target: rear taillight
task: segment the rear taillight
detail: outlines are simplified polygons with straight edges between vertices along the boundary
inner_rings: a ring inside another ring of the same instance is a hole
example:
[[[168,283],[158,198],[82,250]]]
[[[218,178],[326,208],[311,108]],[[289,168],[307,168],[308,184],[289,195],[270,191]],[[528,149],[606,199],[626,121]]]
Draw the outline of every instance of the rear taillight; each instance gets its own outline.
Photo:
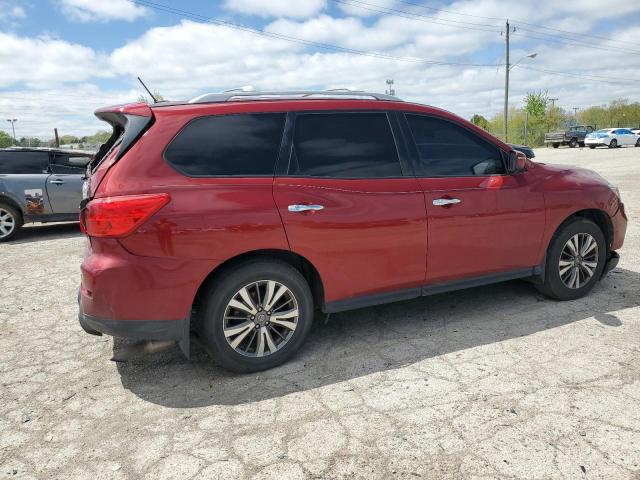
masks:
[[[129,235],[154,214],[167,204],[170,199],[169,194],[162,193],[160,194],[150,194],[110,197],[91,200],[84,209],[81,215],[82,230],[88,235],[94,237],[123,237]]]

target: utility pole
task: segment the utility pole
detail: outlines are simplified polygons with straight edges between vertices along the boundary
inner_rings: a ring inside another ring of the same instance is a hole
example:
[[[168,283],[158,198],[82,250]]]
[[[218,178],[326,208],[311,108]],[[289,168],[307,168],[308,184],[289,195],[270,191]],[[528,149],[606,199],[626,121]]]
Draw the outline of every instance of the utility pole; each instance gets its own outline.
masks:
[[[572,107],[572,108],[574,111],[574,118],[577,117],[577,112],[579,109],[579,107]]]
[[[56,147],[60,147],[60,144],[58,132],[57,128],[54,128],[55,144]]]
[[[558,99],[557,97],[555,98],[549,98],[549,101],[552,103],[551,108],[551,109],[555,108],[555,102],[559,100]]]
[[[504,109],[504,126],[503,130],[504,136],[504,141],[507,142],[508,140],[508,106],[509,84],[509,72],[510,68],[509,59],[509,33],[510,25],[508,20],[506,21],[505,36],[506,47],[505,50],[505,86]]]
[[[14,123],[17,122],[17,119],[13,118],[15,119],[7,119],[7,121],[11,123],[13,133],[14,145],[17,144],[16,136],[15,132],[15,128]]]
[[[393,88],[394,82],[394,80],[392,79],[387,79],[386,82],[387,88],[385,92],[387,94],[393,96],[395,95],[395,89]]]
[[[524,135],[524,141],[525,145],[527,145],[528,133],[528,118],[529,114],[527,110],[525,110],[525,116]]]

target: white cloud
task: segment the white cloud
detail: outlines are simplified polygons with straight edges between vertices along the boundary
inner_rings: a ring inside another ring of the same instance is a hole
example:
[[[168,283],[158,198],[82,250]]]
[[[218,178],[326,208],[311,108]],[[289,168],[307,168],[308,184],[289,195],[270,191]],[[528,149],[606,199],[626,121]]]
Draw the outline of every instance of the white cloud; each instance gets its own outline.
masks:
[[[386,78],[394,78],[397,95],[406,100],[438,106],[468,118],[476,112],[489,117],[502,109],[504,67],[439,66],[363,56],[309,47],[224,26],[183,21],[172,26],[154,27],[104,56],[85,46],[46,37],[27,38],[0,32],[0,56],[5,67],[0,78],[0,87],[28,84],[22,91],[1,94],[0,115],[12,115],[21,120],[22,135],[47,135],[52,126],[63,126],[65,133],[91,133],[101,125],[93,119],[92,112],[97,106],[135,99],[142,91],[134,78],[138,75],[169,99],[188,99],[200,94],[245,85],[253,85],[260,89],[328,88],[349,87],[384,92]],[[391,16],[375,18],[318,16],[305,19],[278,18],[269,24],[265,30],[361,50],[376,51],[391,55],[449,61],[488,63],[503,61],[503,38],[498,33],[470,30]],[[512,38],[512,61],[536,50],[538,57],[523,61],[521,65],[535,68],[618,78],[640,78],[640,56],[626,54],[618,48],[605,52],[579,46],[533,40],[516,33]],[[593,79],[554,75],[517,67],[511,72],[510,105],[520,107],[527,91],[546,89],[564,107],[599,105],[621,97],[640,102],[640,93],[633,83],[605,83]],[[538,6],[524,2],[509,7],[509,13],[539,24],[552,25],[554,0],[544,0]],[[494,0],[475,0],[456,3],[446,9],[464,8],[467,13],[500,17],[499,3]],[[626,27],[619,26],[604,35],[633,43],[640,35],[640,25],[632,23]],[[109,90],[88,84],[101,75],[111,75],[119,85]],[[566,14],[561,29],[584,19],[583,13]],[[563,11],[576,7],[573,0],[567,0]],[[365,0],[372,3],[384,0]]]
[[[0,87],[10,86],[17,83],[23,83],[35,88],[63,83],[83,81],[92,77],[110,75],[103,69],[105,58],[97,54],[90,48],[80,45],[48,37],[21,37],[13,34],[0,32],[0,56],[3,68],[0,77]]]
[[[120,20],[131,21],[148,14],[148,9],[142,6],[134,4],[128,0],[60,0],[63,12],[72,20],[84,22]]]
[[[17,20],[25,18],[26,14],[25,10],[22,6],[9,1],[0,1],[0,23],[7,25],[14,26]]]
[[[361,3],[358,7],[358,2],[352,3],[338,3],[339,8],[347,15],[363,17],[373,16],[379,14],[378,12],[382,9],[394,7],[397,3],[397,0],[375,0],[374,2],[370,2],[367,0],[366,3]],[[406,7],[406,5],[402,5],[402,7]]]
[[[297,1],[285,0],[225,0],[225,7],[229,10],[240,13],[253,15],[261,17],[276,17],[307,18],[313,16],[323,10],[326,4],[326,0],[301,0]]]

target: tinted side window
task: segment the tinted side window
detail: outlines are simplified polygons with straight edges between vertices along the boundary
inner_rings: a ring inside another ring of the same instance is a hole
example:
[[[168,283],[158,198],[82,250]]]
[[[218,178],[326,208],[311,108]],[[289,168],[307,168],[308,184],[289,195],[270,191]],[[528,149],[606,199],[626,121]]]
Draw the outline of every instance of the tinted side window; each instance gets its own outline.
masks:
[[[406,115],[418,152],[417,176],[477,176],[497,174],[504,174],[505,170],[500,149],[460,125],[446,120],[428,116],[408,114]]]
[[[86,169],[86,166],[91,157],[72,155],[64,153],[64,154],[57,153],[52,156],[50,167],[52,173],[57,174],[83,174]]]
[[[285,117],[285,113],[267,113],[259,114],[218,115],[198,118],[187,125],[170,144],[165,153],[166,160],[178,170],[187,175],[198,176],[234,176],[239,175],[250,176],[273,175],[275,164],[280,147]]]
[[[41,174],[45,172],[48,166],[48,162],[49,156],[48,152],[31,152],[18,151],[14,152],[0,152],[0,174]]]
[[[386,113],[382,112],[330,113],[297,114],[291,163],[289,174],[297,175],[342,178],[374,178],[403,176],[394,139]]]

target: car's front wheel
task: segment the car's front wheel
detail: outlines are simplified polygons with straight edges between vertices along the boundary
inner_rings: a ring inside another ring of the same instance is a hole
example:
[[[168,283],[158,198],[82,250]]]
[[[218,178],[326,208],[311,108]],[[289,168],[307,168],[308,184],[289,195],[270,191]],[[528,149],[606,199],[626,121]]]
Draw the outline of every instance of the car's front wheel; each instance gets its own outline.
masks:
[[[639,137],[635,144],[636,147],[640,147],[640,139]]]
[[[591,149],[595,149],[596,147],[596,145],[589,145],[590,150]]]
[[[576,138],[572,138],[569,142],[569,144],[568,144],[570,148],[575,148],[578,144],[578,140]]]
[[[582,218],[575,218],[562,225],[554,235],[547,250],[544,281],[538,288],[542,293],[552,298],[560,300],[570,300],[579,298],[585,295],[590,291],[601,276],[605,264],[607,251],[605,237],[599,226],[590,220]]]
[[[22,225],[22,217],[16,209],[8,205],[0,203],[0,242],[8,241],[15,237],[15,236]]]
[[[618,147],[618,143],[616,139],[612,139],[609,145],[609,148],[616,148]]]
[[[205,307],[200,322],[199,331],[210,354],[217,363],[231,371],[246,372],[259,371],[274,367],[286,361],[299,349],[309,332],[313,319],[313,298],[308,284],[300,272],[286,262],[273,259],[255,259],[233,266],[214,280],[205,293]]]

